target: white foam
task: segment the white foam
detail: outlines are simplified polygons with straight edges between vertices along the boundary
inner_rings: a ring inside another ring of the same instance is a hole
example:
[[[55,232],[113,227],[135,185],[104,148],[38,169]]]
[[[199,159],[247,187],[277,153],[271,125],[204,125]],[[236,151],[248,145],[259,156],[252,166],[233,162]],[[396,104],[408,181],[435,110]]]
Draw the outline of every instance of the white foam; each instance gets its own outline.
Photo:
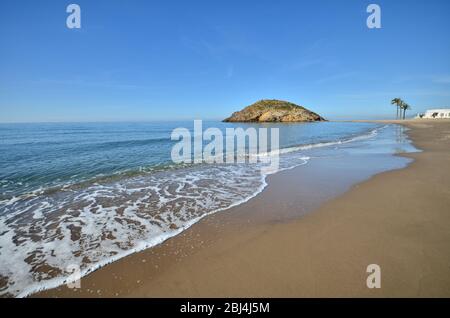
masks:
[[[274,171],[264,170],[262,164],[216,165],[204,165],[177,170],[146,174],[117,181],[107,184],[95,183],[83,189],[66,187],[56,192],[47,194],[23,196],[0,202],[0,275],[8,280],[8,285],[0,289],[0,295],[8,293],[17,297],[23,297],[42,290],[56,287],[69,282],[66,268],[73,264],[79,265],[83,276],[123,257],[159,244],[183,231],[206,216],[246,202],[260,193],[267,186],[266,176]],[[294,153],[306,149],[336,145],[372,137],[377,133],[375,129],[368,134],[352,138],[347,140],[294,147],[282,150],[278,153],[272,152],[263,156],[293,153],[280,162],[279,172],[308,163],[309,157]],[[49,266],[60,272],[53,274],[49,271],[38,271],[41,265]]]
[[[283,148],[276,150],[268,152],[256,154],[256,156],[264,157],[265,156],[273,156],[283,154],[305,150],[309,150],[315,148],[329,147],[332,146],[345,144],[361,140],[372,138],[376,136],[380,130],[385,128],[389,125],[383,125],[385,126],[378,127],[371,130],[366,134],[360,135],[346,139],[334,141],[326,142],[320,142],[311,144],[301,145]]]

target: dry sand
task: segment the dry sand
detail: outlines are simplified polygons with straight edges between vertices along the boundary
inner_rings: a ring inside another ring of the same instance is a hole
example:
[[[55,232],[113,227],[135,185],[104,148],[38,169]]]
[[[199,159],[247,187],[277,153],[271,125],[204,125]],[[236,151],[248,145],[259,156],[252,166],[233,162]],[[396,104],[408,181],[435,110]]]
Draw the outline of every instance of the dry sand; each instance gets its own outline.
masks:
[[[34,295],[40,297],[101,297],[108,296],[131,297],[351,297],[421,297],[450,296],[450,121],[444,120],[401,121],[411,129],[408,133],[414,144],[425,152],[405,155],[416,160],[406,168],[383,173],[357,185],[343,195],[327,202],[311,213],[289,218],[275,218],[276,214],[285,216],[301,208],[295,197],[295,183],[298,178],[294,170],[272,175],[265,191],[245,204],[206,218],[181,234],[154,248],[126,257],[81,279],[81,289],[58,288]],[[366,288],[367,266],[374,263],[381,266],[381,289]]]

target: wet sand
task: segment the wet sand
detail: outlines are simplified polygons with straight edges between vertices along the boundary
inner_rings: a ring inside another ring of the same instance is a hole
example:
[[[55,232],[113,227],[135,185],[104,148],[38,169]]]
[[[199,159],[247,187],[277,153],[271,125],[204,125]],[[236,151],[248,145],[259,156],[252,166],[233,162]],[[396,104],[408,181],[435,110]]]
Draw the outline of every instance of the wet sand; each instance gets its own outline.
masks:
[[[80,289],[59,288],[39,293],[38,297],[293,297],[396,297],[450,297],[450,121],[444,120],[401,121],[412,130],[407,132],[414,144],[424,152],[403,155],[415,159],[407,168],[379,174],[354,186],[346,193],[336,193],[332,184],[340,170],[335,170],[328,179],[318,180],[309,185],[299,182],[302,177],[298,169],[288,170],[269,177],[268,186],[259,196],[242,205],[208,217],[177,236],[154,248],[129,256],[98,270],[82,279]],[[366,288],[367,266],[375,263],[381,266],[381,289]],[[302,191],[327,198],[337,197],[317,206],[298,201]],[[324,191],[310,191],[317,188]]]

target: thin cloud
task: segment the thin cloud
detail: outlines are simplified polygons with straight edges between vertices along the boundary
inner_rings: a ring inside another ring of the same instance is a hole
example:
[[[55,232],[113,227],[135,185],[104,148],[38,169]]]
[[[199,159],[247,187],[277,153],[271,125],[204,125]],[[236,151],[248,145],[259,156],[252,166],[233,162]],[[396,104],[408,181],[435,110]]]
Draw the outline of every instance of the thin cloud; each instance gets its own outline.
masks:
[[[233,77],[234,73],[234,67],[235,66],[231,65],[227,68],[226,78],[229,79]]]
[[[317,84],[321,84],[335,81],[344,79],[349,78],[356,77],[354,76],[358,73],[354,72],[346,72],[344,73],[340,73],[336,74],[321,78],[317,80],[316,81]]]
[[[147,87],[139,85],[132,84],[118,83],[111,82],[93,81],[89,81],[81,79],[42,79],[35,81],[35,83],[42,84],[70,85],[89,87],[103,88],[122,89],[147,89]]]
[[[433,80],[434,83],[443,84],[450,84],[450,75],[445,75],[443,76],[436,76]]]
[[[405,91],[401,92],[397,91],[391,91],[364,93],[360,93],[356,94],[354,93],[338,94],[335,96],[342,98],[360,100],[366,100],[380,97],[391,98],[397,96],[431,96],[446,97],[450,96],[450,92],[446,91],[432,90],[415,90],[413,91]]]
[[[401,76],[393,79],[392,82],[394,84],[401,84],[407,82],[430,82],[436,84],[450,84],[450,75],[438,75],[434,74],[436,75],[415,75]]]

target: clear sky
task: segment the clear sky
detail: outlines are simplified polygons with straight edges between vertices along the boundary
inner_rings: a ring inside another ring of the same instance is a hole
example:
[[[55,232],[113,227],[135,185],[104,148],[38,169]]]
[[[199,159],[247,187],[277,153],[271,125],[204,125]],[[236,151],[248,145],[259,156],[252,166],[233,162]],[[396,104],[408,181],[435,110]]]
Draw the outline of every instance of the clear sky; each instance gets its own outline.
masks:
[[[37,1],[1,0],[0,5],[0,122],[71,121],[109,121],[187,119],[221,119],[249,104],[263,98],[285,99],[307,107],[330,119],[359,118],[387,118],[396,112],[389,102],[393,97],[401,97],[411,105],[414,113],[433,107],[450,107],[450,1],[352,0],[313,1],[221,0],[146,1],[92,0],[41,0]],[[66,24],[66,6],[75,2],[81,6],[81,29],[67,29]],[[368,29],[366,8],[371,2],[381,5],[381,29]]]

